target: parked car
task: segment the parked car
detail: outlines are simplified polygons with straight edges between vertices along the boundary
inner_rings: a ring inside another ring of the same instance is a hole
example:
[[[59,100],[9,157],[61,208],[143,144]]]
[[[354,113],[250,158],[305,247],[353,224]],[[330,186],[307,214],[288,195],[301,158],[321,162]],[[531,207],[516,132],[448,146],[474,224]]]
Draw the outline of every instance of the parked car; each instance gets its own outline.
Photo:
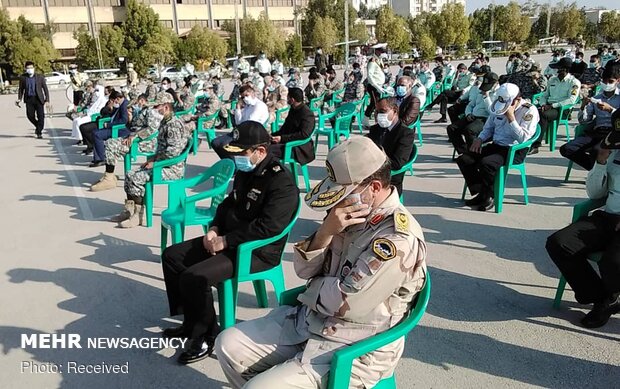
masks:
[[[186,76],[188,75],[188,73],[185,69],[181,69],[176,67],[165,67],[160,73],[160,78],[168,77],[172,80],[177,79],[181,79]]]
[[[60,72],[50,72],[52,73],[45,74],[46,83],[49,85],[58,85],[62,86],[66,84],[70,83],[70,76],[66,74],[64,74]]]

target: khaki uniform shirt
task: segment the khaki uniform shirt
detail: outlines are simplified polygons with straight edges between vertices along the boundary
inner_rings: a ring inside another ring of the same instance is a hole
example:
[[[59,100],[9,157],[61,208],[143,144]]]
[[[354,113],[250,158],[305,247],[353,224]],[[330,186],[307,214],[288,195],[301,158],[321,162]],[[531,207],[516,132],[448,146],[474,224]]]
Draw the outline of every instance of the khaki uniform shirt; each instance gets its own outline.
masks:
[[[571,74],[567,74],[562,81],[556,76],[550,77],[547,88],[544,92],[540,100],[540,106],[548,104],[555,108],[566,105],[572,105],[576,103],[579,93],[581,85],[580,81]]]

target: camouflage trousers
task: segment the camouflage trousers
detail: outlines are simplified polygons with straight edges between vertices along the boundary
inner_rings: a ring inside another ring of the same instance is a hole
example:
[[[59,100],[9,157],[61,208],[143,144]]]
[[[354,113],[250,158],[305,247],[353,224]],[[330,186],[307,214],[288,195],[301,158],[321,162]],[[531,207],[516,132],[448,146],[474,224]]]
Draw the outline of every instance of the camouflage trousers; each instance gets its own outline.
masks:
[[[117,161],[122,160],[125,156],[130,151],[130,147],[124,144],[122,138],[111,138],[106,140],[104,144],[105,148],[105,161],[106,165],[115,165]],[[155,151],[155,140],[151,140],[147,141],[143,141],[139,143],[138,150],[143,153],[151,153]],[[135,139],[134,141],[139,141],[139,139]]]
[[[145,194],[145,186],[147,182],[151,181],[153,174],[153,170],[141,167],[136,170],[132,170],[128,172],[125,178],[124,187],[126,194],[130,196],[143,198]],[[162,179],[167,180],[176,180],[182,178],[184,174],[184,164],[183,163],[164,168],[162,168]]]

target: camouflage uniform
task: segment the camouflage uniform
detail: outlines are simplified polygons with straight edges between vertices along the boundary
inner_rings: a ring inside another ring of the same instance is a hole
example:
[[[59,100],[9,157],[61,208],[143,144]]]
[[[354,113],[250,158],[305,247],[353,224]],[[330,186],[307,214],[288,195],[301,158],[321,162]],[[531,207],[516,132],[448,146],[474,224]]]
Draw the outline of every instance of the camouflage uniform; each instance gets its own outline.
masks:
[[[156,98],[157,94],[159,91],[159,89],[157,85],[151,81],[150,85],[148,86],[146,91],[147,99],[152,100]]]
[[[180,97],[182,104],[182,110],[187,110],[193,107],[195,102],[195,98],[193,94],[192,95],[191,90],[187,90],[189,91],[183,92],[180,96]]]
[[[197,106],[196,116],[201,117],[207,117],[219,111],[221,107],[221,103],[219,97],[217,96],[211,91],[208,98],[204,100],[201,104]],[[186,131],[191,135],[196,128],[197,120],[192,120],[186,117],[189,115],[185,115],[180,118],[185,124]],[[210,128],[216,125],[217,117],[216,120],[207,121],[203,123],[203,128]]]
[[[537,94],[545,90],[547,82],[546,77],[541,75],[537,72],[517,72],[519,73],[510,74],[508,78],[508,82],[512,83],[518,86],[523,98],[531,99],[533,95]]]
[[[315,84],[313,85],[309,83],[306,87],[304,91],[305,95],[308,100],[309,101],[322,95],[325,93],[326,89],[325,85],[320,78],[319,80],[315,80]]]
[[[161,122],[158,130],[157,145],[154,161],[160,161],[170,159],[179,156],[186,148],[188,141],[187,133],[181,120],[172,114],[170,117],[164,117]],[[152,169],[140,167],[127,173],[124,186],[125,192],[130,196],[142,198],[145,193],[145,184],[152,179]],[[162,169],[162,177],[166,180],[173,180],[183,178],[185,167],[185,160],[174,165]]]
[[[258,382],[250,381],[248,387],[279,387],[314,388],[325,387],[333,353],[337,350],[386,330],[398,323],[409,309],[409,305],[424,283],[426,270],[426,248],[421,227],[400,202],[397,191],[393,187],[391,195],[367,217],[367,223],[352,226],[334,236],[328,247],[308,252],[311,238],[294,245],[294,264],[296,272],[301,278],[309,280],[306,291],[297,298],[303,304],[297,307],[283,306],[275,309],[265,317],[240,323],[221,334],[216,342],[220,364],[233,388],[238,388],[257,375]],[[353,361],[350,388],[372,388],[381,379],[392,374],[404,349],[404,338],[395,341]]]
[[[271,91],[267,90],[267,95],[264,101],[268,108],[270,117],[269,124],[275,120],[275,111],[284,107],[288,106],[287,99],[289,89],[279,83],[275,90]],[[285,119],[288,113],[284,113],[281,117],[281,119]]]
[[[156,133],[163,117],[155,110],[151,108],[143,108],[137,116],[131,121],[130,130],[133,136],[139,138],[133,141],[139,142],[138,146],[138,150],[143,153],[154,153],[158,139],[154,138],[147,141],[142,141],[155,133]],[[123,159],[126,154],[130,152],[130,146],[125,145],[122,138],[111,138],[105,141],[105,161],[106,165],[115,165],[117,161]]]

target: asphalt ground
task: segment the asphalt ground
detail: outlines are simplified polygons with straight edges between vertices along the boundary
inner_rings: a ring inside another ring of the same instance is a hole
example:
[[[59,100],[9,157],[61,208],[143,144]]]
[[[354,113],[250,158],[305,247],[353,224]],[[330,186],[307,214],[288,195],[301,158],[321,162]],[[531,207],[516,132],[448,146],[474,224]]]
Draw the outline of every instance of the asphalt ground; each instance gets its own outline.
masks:
[[[0,174],[3,178],[0,193],[1,234],[0,289],[0,386],[10,388],[218,388],[228,385],[214,357],[185,367],[175,362],[179,352],[173,349],[96,349],[86,347],[86,338],[159,338],[160,330],[179,321],[169,318],[160,260],[158,215],[152,228],[120,229],[106,219],[120,211],[124,197],[121,180],[117,189],[93,194],[87,188],[102,175],[103,168],[88,169],[89,157],[81,156],[70,135],[70,122],[61,115],[67,102],[62,91],[53,91],[52,100],[56,113],[47,120],[44,140],[37,140],[23,110],[14,107],[15,96],[0,96],[4,114],[0,127]],[[427,313],[407,339],[406,349],[395,374],[400,388],[565,387],[617,388],[620,377],[620,315],[614,316],[606,326],[591,331],[578,325],[587,308],[576,303],[569,289],[559,310],[551,308],[559,273],[543,250],[547,236],[570,222],[573,205],[586,197],[584,186],[585,171],[575,169],[568,184],[563,182],[567,160],[543,147],[541,153],[527,158],[530,204],[525,206],[518,176],[509,176],[503,214],[472,212],[460,200],[463,184],[443,127],[431,122],[438,118],[437,110],[423,119],[424,145],[415,164],[415,176],[406,176],[404,202],[423,227],[428,245],[428,265],[434,281]],[[80,334],[84,348],[22,348],[22,334]],[[323,215],[304,207],[289,241],[299,241],[315,231]],[[261,316],[269,310],[257,308],[251,285],[241,284],[238,314],[241,321]],[[188,158],[187,176],[195,175],[218,159],[204,144],[197,155]],[[75,367],[88,364],[127,366],[128,373],[78,373]],[[322,138],[316,159],[309,168],[313,184],[325,175],[323,164],[327,150]],[[294,275],[290,242],[283,260],[287,288],[303,283]],[[166,207],[166,190],[155,189],[155,215]],[[200,236],[200,229],[189,228],[186,237]],[[506,59],[492,62],[500,74]],[[558,146],[565,141],[560,134]]]

